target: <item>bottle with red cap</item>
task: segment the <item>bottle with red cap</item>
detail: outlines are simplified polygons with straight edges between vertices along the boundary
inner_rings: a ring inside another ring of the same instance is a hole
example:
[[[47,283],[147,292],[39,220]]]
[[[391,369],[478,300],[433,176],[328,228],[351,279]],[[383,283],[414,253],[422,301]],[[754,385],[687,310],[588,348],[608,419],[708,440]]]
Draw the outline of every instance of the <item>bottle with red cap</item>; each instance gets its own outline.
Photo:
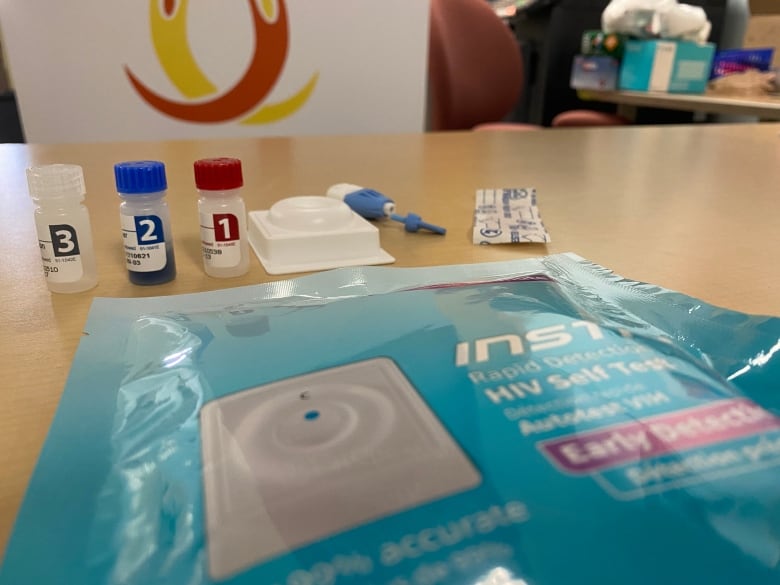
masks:
[[[213,158],[199,160],[194,163],[195,182],[200,195],[198,203],[200,218],[202,250],[205,272],[211,277],[233,277],[245,274],[249,267],[249,251],[246,230],[246,216],[245,205],[241,195],[243,181],[241,161],[235,158]]]

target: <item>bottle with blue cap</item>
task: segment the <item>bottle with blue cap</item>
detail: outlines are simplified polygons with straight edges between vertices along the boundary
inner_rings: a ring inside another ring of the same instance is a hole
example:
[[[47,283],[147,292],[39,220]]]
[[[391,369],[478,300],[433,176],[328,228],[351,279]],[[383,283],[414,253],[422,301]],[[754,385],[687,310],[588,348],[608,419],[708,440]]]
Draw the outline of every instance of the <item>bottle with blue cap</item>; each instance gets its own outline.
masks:
[[[120,205],[120,215],[123,241],[129,278],[133,284],[144,285],[161,284],[175,279],[176,272],[170,216],[166,198],[167,182],[164,163],[157,161],[129,161],[116,164],[114,170],[117,191],[122,201]]]

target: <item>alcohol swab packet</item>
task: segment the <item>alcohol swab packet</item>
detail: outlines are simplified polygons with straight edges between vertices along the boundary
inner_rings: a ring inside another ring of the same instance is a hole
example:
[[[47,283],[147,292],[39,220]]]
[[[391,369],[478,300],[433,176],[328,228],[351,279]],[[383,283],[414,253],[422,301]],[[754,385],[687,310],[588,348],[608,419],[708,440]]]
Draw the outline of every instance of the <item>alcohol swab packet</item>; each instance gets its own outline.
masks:
[[[473,244],[524,243],[548,243],[552,241],[544,225],[536,203],[536,190],[532,188],[509,188],[505,189],[479,189],[476,193],[473,233]]]

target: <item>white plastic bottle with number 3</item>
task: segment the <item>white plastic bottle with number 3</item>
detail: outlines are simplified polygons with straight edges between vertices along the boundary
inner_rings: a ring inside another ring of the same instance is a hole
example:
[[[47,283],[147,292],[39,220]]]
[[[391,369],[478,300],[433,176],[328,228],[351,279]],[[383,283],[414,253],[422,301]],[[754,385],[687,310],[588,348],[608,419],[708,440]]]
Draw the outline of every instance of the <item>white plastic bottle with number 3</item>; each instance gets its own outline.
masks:
[[[82,203],[86,192],[82,168],[77,165],[54,164],[27,168],[27,178],[30,195],[36,205],[35,220],[44,272],[49,290],[59,293],[74,293],[92,289],[97,283],[96,265],[88,210]]]
[[[195,182],[200,194],[198,205],[199,211],[202,252],[205,272],[211,277],[233,277],[245,274],[249,267],[249,254],[246,230],[246,216],[245,205],[239,190],[243,185],[241,160],[233,158],[213,158],[199,160],[194,163]]]

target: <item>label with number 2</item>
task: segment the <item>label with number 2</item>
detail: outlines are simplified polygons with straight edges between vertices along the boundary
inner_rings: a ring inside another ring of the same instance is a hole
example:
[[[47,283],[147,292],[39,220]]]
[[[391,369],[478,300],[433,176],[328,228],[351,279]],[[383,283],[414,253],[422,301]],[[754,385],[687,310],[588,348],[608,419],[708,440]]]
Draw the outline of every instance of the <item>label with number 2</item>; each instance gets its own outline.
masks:
[[[166,267],[167,259],[165,244],[165,236],[161,218],[155,215],[135,216],[121,215],[124,247],[126,256],[126,262],[128,270],[139,272],[151,272],[161,270]]]

